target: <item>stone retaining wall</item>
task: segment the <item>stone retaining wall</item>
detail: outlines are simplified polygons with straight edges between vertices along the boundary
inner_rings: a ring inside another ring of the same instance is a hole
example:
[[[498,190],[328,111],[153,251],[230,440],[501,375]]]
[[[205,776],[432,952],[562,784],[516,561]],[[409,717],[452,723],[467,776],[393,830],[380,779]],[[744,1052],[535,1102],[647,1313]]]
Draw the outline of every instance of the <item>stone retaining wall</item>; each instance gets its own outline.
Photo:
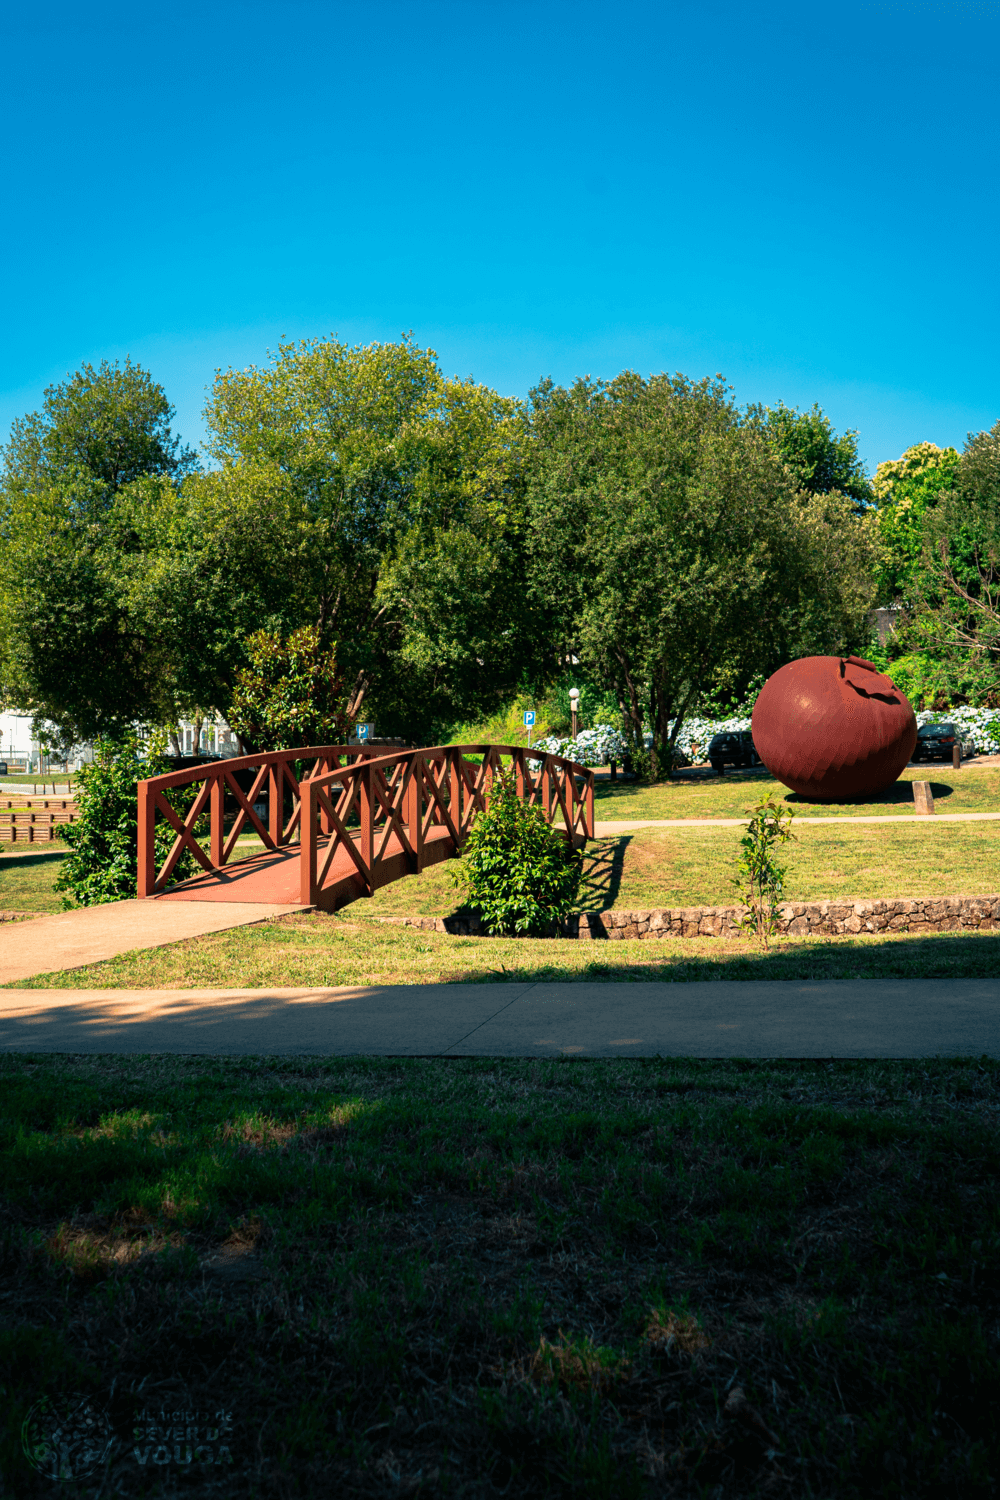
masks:
[[[1000,927],[1000,895],[881,900],[853,900],[782,903],[776,931],[788,935],[851,935],[859,933],[894,932],[923,933]],[[745,907],[732,906],[600,912],[567,918],[562,925],[562,937],[589,940],[650,939],[684,937],[740,938]],[[483,929],[475,917],[401,917],[380,919],[389,923],[466,936],[483,935]]]

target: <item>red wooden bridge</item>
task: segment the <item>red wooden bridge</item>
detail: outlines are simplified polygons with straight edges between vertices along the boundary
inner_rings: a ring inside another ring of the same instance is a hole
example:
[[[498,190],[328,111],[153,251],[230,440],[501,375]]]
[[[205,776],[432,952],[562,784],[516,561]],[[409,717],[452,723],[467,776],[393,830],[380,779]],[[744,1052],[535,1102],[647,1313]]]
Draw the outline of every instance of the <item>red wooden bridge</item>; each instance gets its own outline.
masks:
[[[166,900],[293,904],[330,911],[459,852],[476,813],[488,807],[495,777],[506,774],[524,802],[540,808],[550,826],[560,820],[575,847],[594,835],[594,772],[564,758],[510,746],[474,745],[402,750],[389,754],[359,746],[309,747],[215,762],[139,782],[138,896]],[[178,880],[178,867],[187,852],[204,873]],[[247,852],[247,834],[264,849]],[[168,850],[163,824],[176,835]]]

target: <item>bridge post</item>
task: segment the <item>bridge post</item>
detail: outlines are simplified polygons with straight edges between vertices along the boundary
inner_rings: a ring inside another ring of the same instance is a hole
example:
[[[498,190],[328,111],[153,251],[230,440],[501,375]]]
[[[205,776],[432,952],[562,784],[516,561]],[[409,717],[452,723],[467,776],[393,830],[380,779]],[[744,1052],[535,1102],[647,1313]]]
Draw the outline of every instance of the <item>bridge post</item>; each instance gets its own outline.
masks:
[[[284,821],[283,817],[284,779],[282,768],[279,762],[272,762],[269,768],[269,832],[276,848],[281,846]]]
[[[374,874],[373,773],[370,762],[364,759],[358,768],[358,806],[360,826],[360,852],[368,873],[368,895],[374,894],[375,886]]]
[[[300,901],[303,906],[312,906],[316,905],[317,841],[315,789],[307,779],[301,783],[300,824]]]
[[[138,844],[137,895],[140,899],[154,895],[156,874],[155,851],[155,794],[151,791],[148,781],[139,781],[138,786]]]
[[[459,853],[463,831],[462,790],[461,751],[457,749],[448,749],[449,765],[449,806],[453,822],[458,833],[459,842],[455,852]]]
[[[418,874],[422,871],[424,846],[423,833],[423,758],[420,751],[413,751],[409,759],[409,782],[405,794],[405,820],[407,825],[411,854],[410,862],[412,872]]]
[[[221,869],[223,864],[224,836],[224,783],[222,771],[213,778],[210,796],[210,857],[214,869]]]

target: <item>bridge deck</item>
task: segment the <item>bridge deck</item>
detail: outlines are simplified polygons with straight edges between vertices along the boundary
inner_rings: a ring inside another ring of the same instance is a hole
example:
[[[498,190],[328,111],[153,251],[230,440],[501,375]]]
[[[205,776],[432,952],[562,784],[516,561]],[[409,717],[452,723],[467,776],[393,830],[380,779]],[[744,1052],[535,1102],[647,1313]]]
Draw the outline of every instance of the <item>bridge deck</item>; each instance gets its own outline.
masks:
[[[154,900],[239,902],[269,904],[298,904],[300,900],[300,845],[293,844],[276,852],[270,851],[228,865],[219,871],[194,877],[150,898]],[[331,912],[366,893],[347,849],[341,848],[335,855],[316,905]],[[394,832],[375,871],[380,886],[411,873],[409,859]],[[451,856],[454,851],[453,840],[445,827],[430,827],[425,834],[423,864],[431,865]],[[321,838],[318,842],[320,860],[328,841]]]

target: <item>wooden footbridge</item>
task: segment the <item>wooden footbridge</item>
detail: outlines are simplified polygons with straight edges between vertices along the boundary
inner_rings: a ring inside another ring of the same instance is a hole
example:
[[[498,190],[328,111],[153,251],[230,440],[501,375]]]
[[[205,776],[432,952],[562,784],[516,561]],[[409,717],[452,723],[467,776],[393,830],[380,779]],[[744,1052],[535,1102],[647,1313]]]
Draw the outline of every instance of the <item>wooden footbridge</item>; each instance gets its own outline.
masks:
[[[561,822],[575,847],[594,835],[594,772],[564,758],[510,746],[472,745],[403,750],[390,754],[358,746],[308,747],[210,763],[139,782],[138,896],[162,900],[297,904],[330,911],[459,852],[477,812],[488,807],[495,778],[504,774],[525,802],[540,809],[550,826]],[[178,880],[188,854],[203,873]]]

